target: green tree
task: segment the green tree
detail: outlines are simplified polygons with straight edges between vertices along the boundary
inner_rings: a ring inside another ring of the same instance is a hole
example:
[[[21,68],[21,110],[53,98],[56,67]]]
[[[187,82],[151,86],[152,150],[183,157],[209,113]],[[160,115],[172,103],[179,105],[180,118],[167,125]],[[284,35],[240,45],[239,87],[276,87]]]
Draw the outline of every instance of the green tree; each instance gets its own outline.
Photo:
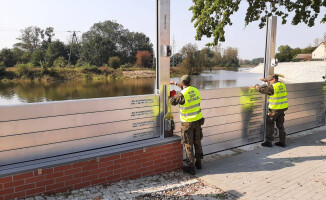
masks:
[[[292,49],[289,45],[282,45],[278,48],[279,54],[278,52],[275,56],[278,60],[280,62],[287,62],[292,61],[293,57],[291,53]]]
[[[200,64],[205,67],[203,68],[207,68],[211,70],[212,70],[213,66],[214,66],[213,61],[214,53],[210,48],[206,47],[207,48],[204,48],[199,52],[200,56],[201,59],[200,59],[202,63]]]
[[[238,50],[236,48],[228,47],[224,52],[223,58],[225,63],[225,67],[232,68],[236,68],[240,67],[238,56]]]
[[[99,35],[92,35],[84,34],[83,37],[83,41],[81,55],[81,59],[84,61],[88,62],[92,65],[100,66],[108,62],[109,58],[117,55],[116,51],[116,47],[114,43],[108,38],[102,37]]]
[[[30,53],[19,48],[18,47],[14,47],[12,50],[12,51],[14,54],[15,58],[18,64],[19,63],[28,63],[30,61],[31,57],[31,53]]]
[[[45,57],[46,53],[44,50],[40,49],[36,49],[36,51],[35,49],[31,55],[31,60],[30,60],[33,64],[35,66],[41,66],[41,62],[44,62],[45,61]]]
[[[121,64],[130,63],[134,63],[136,60],[136,55],[138,51],[149,51],[153,56],[153,50],[152,45],[149,38],[145,34],[141,33],[130,32],[129,30],[124,28],[121,24],[108,20],[100,23],[96,23],[91,27],[89,31],[83,34],[82,39],[81,59],[88,62],[98,66],[102,65],[106,63],[110,57],[117,56],[121,59]]]
[[[305,23],[310,27],[315,24],[315,20],[319,15],[321,8],[326,7],[326,2],[319,0],[314,1],[306,0],[293,0],[295,1],[287,0],[278,1],[272,0],[247,0],[248,6],[245,18],[245,25],[255,21],[260,21],[259,26],[261,28],[265,26],[267,17],[273,15],[281,17],[282,21],[282,25],[286,23],[290,12],[295,14],[292,19],[292,24],[296,25],[300,23]],[[213,37],[213,42],[206,44],[209,45],[216,45],[220,41],[225,41],[225,28],[232,25],[231,16],[237,12],[238,12],[241,0],[193,0],[193,4],[190,8],[193,14],[192,21],[196,30],[196,34],[195,38],[200,41],[203,36],[210,38]],[[326,20],[326,13],[320,22],[325,24]]]
[[[53,37],[55,36],[54,32],[54,28],[52,27],[48,27],[42,32],[45,32],[41,34],[41,37],[43,41],[42,42],[42,49],[47,50],[48,46],[52,41]]]
[[[184,70],[186,74],[192,75],[196,75],[200,74],[203,70],[203,67],[199,51],[198,52],[198,47],[195,45],[190,43],[188,44],[187,44],[182,48],[180,52],[182,56],[183,60],[180,64],[180,65]]]
[[[7,48],[5,48],[1,50],[0,55],[0,62],[3,62],[4,66],[7,67],[13,67],[17,62],[14,54],[12,50]]]
[[[118,57],[111,57],[109,60],[109,66],[115,69],[118,69],[120,66],[120,58]]]
[[[124,63],[128,62],[129,63],[134,63],[136,60],[136,56],[139,50],[140,51],[147,51],[151,54],[149,55],[153,55],[153,46],[149,38],[145,34],[136,32],[131,32],[127,34],[126,40],[126,44],[122,45],[125,47],[125,52],[124,50],[122,54],[121,52],[121,56],[125,58]],[[153,59],[153,56],[150,58]]]
[[[68,51],[64,43],[58,40],[56,40],[48,45],[48,48],[46,54],[46,61],[52,64],[53,64],[54,60],[55,60],[60,57],[62,57],[66,59],[68,58]]]
[[[304,54],[308,54],[313,52],[317,47],[307,46],[306,48],[302,49],[302,53]]]
[[[21,35],[17,39],[21,41],[21,42],[15,44],[15,45],[13,46],[18,47],[31,53],[35,50],[41,46],[41,39],[43,34],[43,30],[38,27],[34,26],[30,26],[21,31]]]
[[[214,57],[213,55],[212,61],[212,65],[215,66],[222,66],[224,65],[223,60],[222,49],[220,45],[216,45],[218,46],[213,47]]]
[[[2,63],[0,59],[0,76],[4,74],[6,70],[6,68],[3,61]]]

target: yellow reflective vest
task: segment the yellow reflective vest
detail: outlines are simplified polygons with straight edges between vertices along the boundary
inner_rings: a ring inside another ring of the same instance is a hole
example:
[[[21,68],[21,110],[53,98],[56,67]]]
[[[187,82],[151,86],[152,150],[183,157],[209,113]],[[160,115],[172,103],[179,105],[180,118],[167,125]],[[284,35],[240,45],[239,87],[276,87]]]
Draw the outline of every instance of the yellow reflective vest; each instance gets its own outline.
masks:
[[[273,84],[274,91],[274,95],[270,96],[268,96],[269,102],[269,109],[273,109],[274,110],[279,109],[283,109],[288,108],[288,105],[287,92],[285,84],[281,82],[276,82],[278,83]]]
[[[180,105],[180,118],[181,122],[193,122],[199,120],[203,117],[201,112],[200,101],[201,103],[201,98],[199,90],[197,88],[190,86],[181,91],[182,95],[183,94],[185,101],[186,102],[182,105]]]

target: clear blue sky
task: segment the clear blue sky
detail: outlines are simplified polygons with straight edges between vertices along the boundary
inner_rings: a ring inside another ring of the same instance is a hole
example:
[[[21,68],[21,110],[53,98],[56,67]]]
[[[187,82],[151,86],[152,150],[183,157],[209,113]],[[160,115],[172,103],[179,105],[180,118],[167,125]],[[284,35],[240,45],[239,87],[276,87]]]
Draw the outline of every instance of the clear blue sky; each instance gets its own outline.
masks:
[[[70,33],[65,31],[74,30],[85,32],[95,23],[107,20],[114,20],[122,25],[131,31],[143,32],[150,37],[153,44],[156,42],[155,23],[155,0],[50,0],[0,0],[1,4],[0,21],[0,49],[6,47],[11,48],[14,43],[18,42],[16,39],[20,34],[19,30],[23,29],[29,26],[37,26],[43,29],[50,26],[55,28],[55,38],[67,43]],[[265,28],[261,29],[258,28],[258,23],[254,23],[245,28],[244,23],[245,10],[246,4],[242,3],[240,8],[240,12],[232,17],[233,26],[226,29],[226,42],[222,43],[223,48],[229,46],[238,48],[239,52],[239,57],[243,59],[250,59],[258,57],[263,57],[264,53],[265,37]],[[177,52],[187,43],[196,43],[199,48],[203,48],[208,39],[201,41],[194,41],[195,29],[191,23],[192,13],[188,10],[192,3],[192,0],[171,0],[171,39],[175,38]],[[298,26],[286,25],[281,25],[279,18],[277,30],[277,46],[287,44],[293,47],[298,47],[302,48],[314,44],[314,38],[322,38],[326,30],[326,24],[319,24],[321,15],[312,29],[303,24]],[[324,8],[321,13],[326,13]]]

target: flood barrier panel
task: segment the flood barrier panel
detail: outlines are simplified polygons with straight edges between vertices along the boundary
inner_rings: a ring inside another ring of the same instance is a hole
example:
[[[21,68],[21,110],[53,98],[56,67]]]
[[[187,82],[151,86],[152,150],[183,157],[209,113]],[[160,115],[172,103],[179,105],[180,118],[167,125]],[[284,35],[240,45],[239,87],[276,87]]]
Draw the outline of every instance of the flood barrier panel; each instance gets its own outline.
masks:
[[[159,95],[141,95],[143,96],[105,98],[84,100],[77,100],[58,102],[29,104],[13,106],[0,106],[0,166],[52,157],[58,156],[105,147],[158,137],[160,136],[158,131],[159,99]]]
[[[256,92],[253,88],[245,87],[239,88],[231,88],[207,90],[200,90],[202,98],[201,106],[203,115],[205,118],[205,123],[202,127],[204,136],[202,142],[204,154],[208,154],[240,146],[262,141],[264,140],[264,126],[265,95]],[[305,83],[287,84],[289,108],[286,112],[284,125],[287,134],[291,134],[305,130],[325,125],[325,98],[324,89],[325,87],[322,81],[317,83]],[[176,122],[176,127],[175,134],[181,135],[181,126],[178,105],[172,108],[173,115]],[[275,135],[276,141],[279,134],[276,129]]]
[[[45,103],[40,103],[11,106],[0,106],[0,166],[4,166],[52,157],[53,158],[64,155],[85,152],[91,150],[160,137],[159,104],[159,95],[144,95],[140,96],[106,98]],[[205,122],[203,129],[204,137],[202,141],[204,154],[208,154],[240,146],[262,141],[264,137],[264,124],[265,100],[266,96],[257,92],[253,88],[247,87],[209,90],[201,90],[202,100],[201,106]],[[325,125],[325,104],[324,83],[299,83],[297,84],[287,84],[289,107],[285,117],[285,128],[288,135],[297,132]],[[172,111],[175,121],[175,134],[180,135],[181,126],[178,106],[173,106]]]

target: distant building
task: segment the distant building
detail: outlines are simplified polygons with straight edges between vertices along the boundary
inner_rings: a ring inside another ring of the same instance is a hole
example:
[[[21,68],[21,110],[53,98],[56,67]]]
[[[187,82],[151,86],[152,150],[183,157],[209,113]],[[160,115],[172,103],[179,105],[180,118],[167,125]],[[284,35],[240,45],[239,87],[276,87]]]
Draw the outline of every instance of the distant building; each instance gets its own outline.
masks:
[[[312,53],[312,60],[317,60],[326,61],[326,42],[322,42]]]
[[[306,61],[310,61],[312,58],[312,54],[299,54],[292,59],[295,61],[300,61],[301,62]]]

